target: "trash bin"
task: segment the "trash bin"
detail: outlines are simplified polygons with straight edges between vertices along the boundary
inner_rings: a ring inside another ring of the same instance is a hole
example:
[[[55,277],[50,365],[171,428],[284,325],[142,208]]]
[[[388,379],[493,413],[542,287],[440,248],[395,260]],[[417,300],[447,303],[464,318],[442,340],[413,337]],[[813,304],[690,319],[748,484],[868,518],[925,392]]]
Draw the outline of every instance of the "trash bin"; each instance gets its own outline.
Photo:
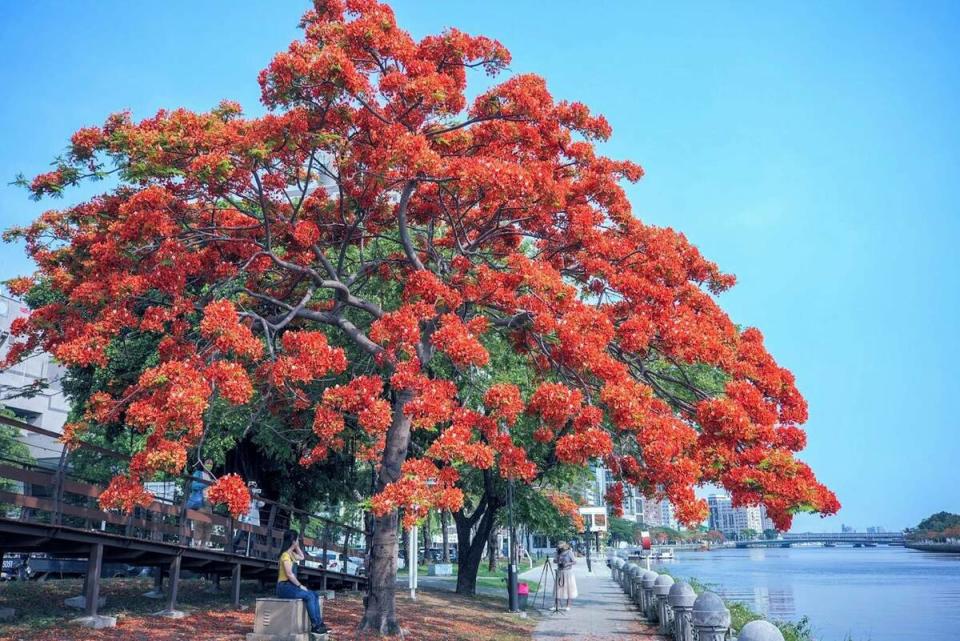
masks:
[[[526,610],[527,608],[529,596],[529,584],[522,582],[518,584],[518,598],[519,596],[518,605],[519,609],[522,611]]]

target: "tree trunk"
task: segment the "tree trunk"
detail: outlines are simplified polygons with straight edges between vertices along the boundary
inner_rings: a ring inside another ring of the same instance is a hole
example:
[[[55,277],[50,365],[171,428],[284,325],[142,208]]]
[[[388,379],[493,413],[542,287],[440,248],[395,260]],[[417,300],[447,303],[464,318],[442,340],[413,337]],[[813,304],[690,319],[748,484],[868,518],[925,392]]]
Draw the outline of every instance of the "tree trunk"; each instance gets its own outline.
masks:
[[[488,572],[492,573],[496,571],[497,567],[497,533],[495,528],[492,528],[488,536],[487,544],[488,564]]]
[[[428,509],[423,525],[423,533],[424,559],[425,563],[430,564],[430,559],[429,557],[431,545],[431,514]]]
[[[441,534],[442,538],[442,561],[445,565],[450,563],[448,524],[449,519],[447,510],[441,510],[440,515],[440,521],[442,530]]]
[[[370,552],[369,585],[364,614],[359,626],[359,631],[370,631],[385,635],[395,635],[401,632],[396,616],[395,601],[398,548],[397,534],[398,516],[396,510],[381,516],[374,516],[372,542]],[[401,466],[406,458],[410,437],[410,419],[403,414],[404,405],[412,398],[412,392],[402,391],[394,394],[392,408],[392,423],[387,433],[381,468],[377,478],[376,491],[380,492],[390,483],[400,479]]]
[[[463,510],[453,513],[457,531],[458,545],[458,569],[456,593],[466,595],[476,595],[476,588],[477,576],[489,535],[494,525],[496,512],[500,508],[498,503],[489,504],[485,499],[470,518],[465,514]],[[476,524],[476,532],[472,531]]]

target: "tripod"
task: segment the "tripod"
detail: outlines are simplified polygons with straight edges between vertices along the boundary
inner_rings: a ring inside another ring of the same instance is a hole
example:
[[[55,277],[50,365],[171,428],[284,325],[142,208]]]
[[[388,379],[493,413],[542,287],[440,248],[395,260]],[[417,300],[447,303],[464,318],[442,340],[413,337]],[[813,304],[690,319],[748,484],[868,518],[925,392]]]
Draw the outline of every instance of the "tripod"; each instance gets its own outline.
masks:
[[[539,595],[541,599],[542,608],[546,610],[546,600],[548,591],[547,584],[547,578],[552,579],[554,588],[554,601],[553,608],[549,611],[553,614],[558,614],[565,615],[564,611],[559,608],[559,596],[557,588],[557,572],[554,568],[550,557],[547,557],[544,563],[538,583],[538,587],[533,597],[533,606],[536,607],[537,599]],[[542,597],[540,595],[542,589]]]

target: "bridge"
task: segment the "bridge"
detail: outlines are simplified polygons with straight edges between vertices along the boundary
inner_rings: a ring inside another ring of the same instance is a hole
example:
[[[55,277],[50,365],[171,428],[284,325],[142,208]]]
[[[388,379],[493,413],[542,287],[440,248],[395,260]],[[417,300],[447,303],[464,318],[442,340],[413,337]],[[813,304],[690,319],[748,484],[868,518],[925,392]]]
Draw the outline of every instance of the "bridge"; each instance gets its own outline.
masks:
[[[274,583],[283,534],[288,529],[299,530],[306,553],[319,558],[319,562],[306,561],[297,572],[300,581],[316,588],[350,587],[357,590],[367,585],[366,576],[346,573],[349,550],[363,548],[366,540],[363,530],[268,499],[262,499],[261,526],[235,521],[230,515],[186,508],[189,491],[175,492],[197,479],[184,476],[169,478],[169,492],[159,492],[151,505],[128,514],[101,509],[96,501],[106,487],[88,478],[80,478],[77,470],[91,468],[72,464],[85,456],[88,463],[101,463],[107,477],[124,468],[130,460],[126,455],[85,443],[76,448],[59,452],[59,464],[53,469],[11,456],[0,456],[0,554],[41,554],[60,559],[85,559],[86,565],[84,592],[87,615],[96,617],[101,574],[104,562],[154,567],[154,597],[161,596],[165,577],[168,581],[165,612],[174,612],[182,570],[230,579],[233,605],[238,608],[241,579],[254,579]],[[59,434],[0,416],[0,423],[56,439]],[[339,553],[342,562],[327,562],[332,553]]]
[[[842,533],[784,533],[780,539],[770,540],[738,541],[735,546],[739,548],[762,547],[786,547],[803,544],[822,544],[827,546],[842,545],[851,545],[861,547],[870,547],[881,545],[903,546],[905,542],[903,532],[884,533],[840,532]]]

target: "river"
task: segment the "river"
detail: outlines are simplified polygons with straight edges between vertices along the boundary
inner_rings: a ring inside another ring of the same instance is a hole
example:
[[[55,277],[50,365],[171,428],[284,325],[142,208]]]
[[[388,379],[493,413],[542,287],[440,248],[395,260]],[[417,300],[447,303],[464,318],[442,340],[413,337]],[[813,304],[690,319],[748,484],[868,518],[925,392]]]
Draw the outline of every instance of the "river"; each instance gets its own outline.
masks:
[[[677,577],[693,577],[712,586],[727,599],[743,602],[772,619],[795,621],[806,615],[809,619],[816,638],[822,641],[960,641],[960,554],[927,553],[896,547],[856,548],[795,547],[759,549],[722,549],[706,552],[679,550],[674,561],[655,562],[653,569],[661,568]]]

